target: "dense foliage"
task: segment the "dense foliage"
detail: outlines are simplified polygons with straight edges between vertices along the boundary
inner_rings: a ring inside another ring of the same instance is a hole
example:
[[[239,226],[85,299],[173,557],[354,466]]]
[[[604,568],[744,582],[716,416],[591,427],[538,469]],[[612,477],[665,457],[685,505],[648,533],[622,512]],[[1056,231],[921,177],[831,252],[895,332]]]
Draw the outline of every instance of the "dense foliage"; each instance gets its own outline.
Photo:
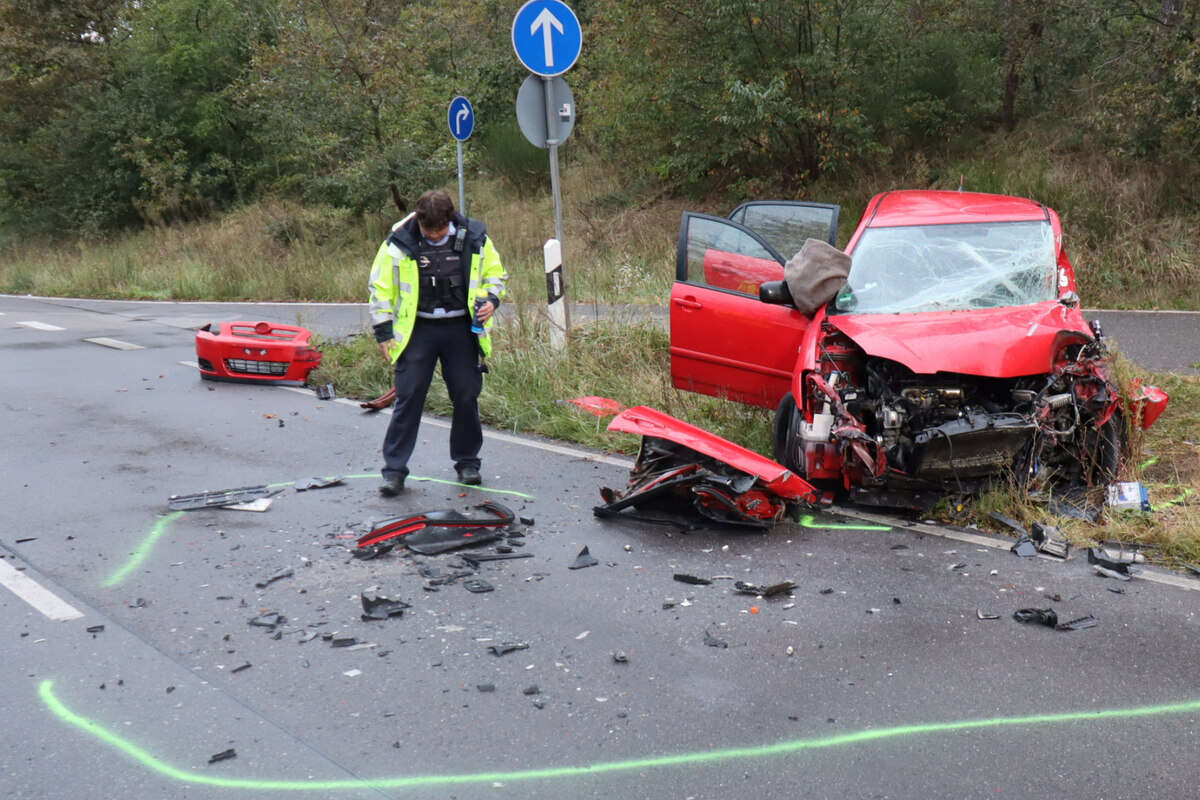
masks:
[[[454,94],[467,94],[476,105],[480,145],[470,156],[517,182],[531,160],[526,145],[514,139],[512,101],[525,72],[512,53],[508,30],[518,3],[495,0],[0,0],[0,222],[9,232],[88,231],[192,219],[246,200],[281,197],[357,211],[407,205],[418,190],[453,175],[454,146],[445,129],[445,105]],[[1197,0],[669,0],[577,0],[572,4],[584,26],[584,55],[568,77],[582,109],[575,136],[606,154],[631,177],[688,193],[803,194],[812,181],[929,148],[950,147],[982,131],[1012,130],[1031,118],[1070,118],[1088,145],[1133,159],[1180,165],[1179,200],[1195,204],[1195,166],[1200,150],[1200,54]]]

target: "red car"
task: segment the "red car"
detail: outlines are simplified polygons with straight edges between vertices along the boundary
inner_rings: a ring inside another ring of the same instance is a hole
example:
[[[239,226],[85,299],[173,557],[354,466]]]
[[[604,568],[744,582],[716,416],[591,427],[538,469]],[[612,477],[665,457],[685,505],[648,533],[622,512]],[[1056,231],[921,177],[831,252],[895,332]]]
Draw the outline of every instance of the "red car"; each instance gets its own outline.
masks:
[[[1126,414],[1147,428],[1167,405],[1165,392],[1139,386],[1136,397],[1123,399],[1110,376],[1108,356],[1098,324],[1089,325],[1080,312],[1073,268],[1064,250],[1059,215],[1039,202],[1016,197],[948,191],[892,191],[872,197],[844,252],[850,256],[848,278],[809,315],[797,309],[784,281],[784,264],[810,237],[835,245],[838,206],[797,202],[755,202],[742,205],[727,218],[684,213],[670,307],[672,378],[676,387],[775,409],[775,459],[819,488],[845,490],[859,503],[919,508],[947,491],[965,492],[996,476],[1015,475],[1026,486],[1047,488],[1103,486],[1115,478],[1124,451]]]
[[[203,379],[254,382],[292,381],[305,382],[310,372],[320,366],[321,352],[311,346],[311,332],[302,327],[266,322],[230,321],[205,325],[196,332],[196,351],[200,374]]]

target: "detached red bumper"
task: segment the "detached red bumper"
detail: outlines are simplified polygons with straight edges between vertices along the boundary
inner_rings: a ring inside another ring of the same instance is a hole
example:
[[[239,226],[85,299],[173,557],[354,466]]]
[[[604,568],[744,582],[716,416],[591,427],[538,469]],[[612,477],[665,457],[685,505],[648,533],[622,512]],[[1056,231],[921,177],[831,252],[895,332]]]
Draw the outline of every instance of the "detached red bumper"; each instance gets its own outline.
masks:
[[[266,322],[232,321],[205,325],[196,332],[196,353],[201,377],[205,379],[253,382],[290,381],[305,382],[310,372],[318,367],[321,361],[321,352],[311,346],[311,331],[301,327]]]

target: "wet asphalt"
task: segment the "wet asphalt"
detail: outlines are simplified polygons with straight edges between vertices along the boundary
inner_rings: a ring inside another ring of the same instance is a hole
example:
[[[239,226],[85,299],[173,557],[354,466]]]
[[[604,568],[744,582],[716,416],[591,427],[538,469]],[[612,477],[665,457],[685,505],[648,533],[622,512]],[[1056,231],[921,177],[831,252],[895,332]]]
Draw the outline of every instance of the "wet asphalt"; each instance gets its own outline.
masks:
[[[1000,542],[896,524],[868,530],[863,519],[822,511],[762,534],[714,527],[690,531],[592,517],[600,487],[625,484],[626,462],[552,442],[489,431],[483,454],[485,489],[455,486],[444,421],[425,421],[407,492],[389,500],[376,492],[377,453],[387,418],[301,390],[200,381],[193,367],[195,325],[240,315],[225,309],[0,297],[0,461],[6,493],[0,512],[0,575],[24,594],[0,587],[0,640],[8,679],[0,685],[0,712],[7,721],[0,750],[0,797],[671,797],[1193,797],[1200,774],[1200,595],[1185,578],[1119,582],[1097,576],[1083,560],[1017,559]],[[532,557],[470,566],[456,553],[423,557],[396,550],[369,561],[351,557],[354,538],[381,520],[441,508],[471,514],[484,500],[502,503],[527,520],[503,545]],[[168,511],[170,495],[266,484],[279,489],[267,511]],[[303,309],[271,318],[308,323],[329,335],[361,329],[361,308]],[[1016,623],[1013,610],[1052,607],[1062,620],[1094,615],[1097,626],[1068,633]],[[410,604],[402,615],[381,621],[362,620],[362,595],[381,594]],[[796,583],[792,593],[760,598],[734,592],[734,581]],[[492,584],[490,593],[467,592],[461,578],[430,585],[455,570]],[[343,476],[340,485],[297,492],[296,485],[314,476]],[[144,348],[119,351],[83,340],[111,337]],[[585,545],[599,564],[570,570]],[[709,578],[707,586],[679,582],[675,574]],[[488,648],[507,644],[529,645],[501,656]]]

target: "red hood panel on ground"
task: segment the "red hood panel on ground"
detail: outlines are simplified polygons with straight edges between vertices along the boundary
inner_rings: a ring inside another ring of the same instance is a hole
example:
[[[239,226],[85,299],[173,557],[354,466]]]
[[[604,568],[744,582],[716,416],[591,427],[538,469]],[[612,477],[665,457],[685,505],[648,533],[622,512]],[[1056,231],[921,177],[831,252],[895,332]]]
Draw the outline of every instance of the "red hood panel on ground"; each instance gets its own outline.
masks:
[[[899,362],[918,374],[945,372],[1002,378],[1010,378],[1047,372],[1058,341],[1063,331],[1079,332],[1091,340],[1090,330],[1078,309],[1070,309],[1057,302],[1046,302],[1037,305],[986,309],[908,314],[830,315],[827,320],[857,343],[867,354]]]
[[[780,464],[722,438],[649,407],[637,406],[626,410],[617,415],[608,426],[608,430],[666,439],[722,462],[740,471],[759,478],[770,491],[786,499],[812,501],[816,495],[815,488]]]

